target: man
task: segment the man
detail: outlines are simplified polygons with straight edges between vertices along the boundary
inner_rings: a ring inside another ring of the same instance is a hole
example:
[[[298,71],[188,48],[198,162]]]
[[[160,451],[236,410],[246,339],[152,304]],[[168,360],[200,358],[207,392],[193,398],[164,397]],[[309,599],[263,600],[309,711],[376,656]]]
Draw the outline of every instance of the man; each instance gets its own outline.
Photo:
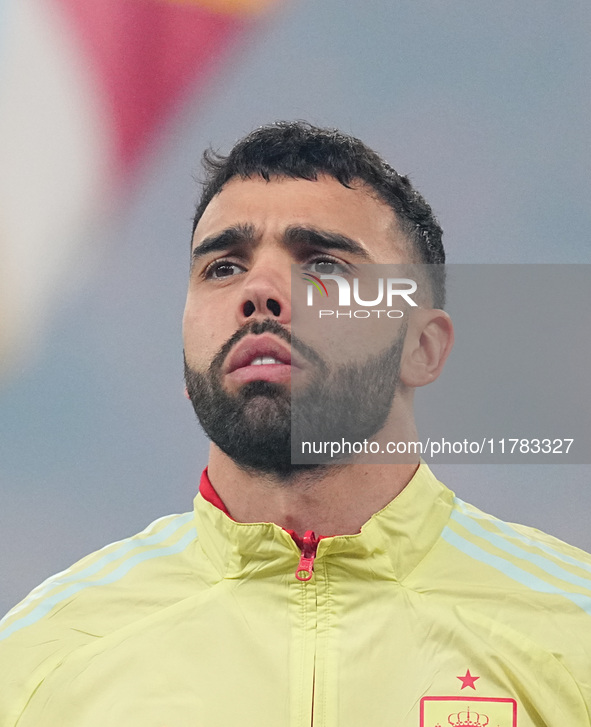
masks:
[[[350,387],[364,387],[381,372],[387,404],[376,421],[360,408],[349,413],[365,436],[414,441],[413,391],[438,377],[452,344],[452,326],[443,306],[441,231],[428,205],[407,181],[357,139],[302,123],[281,123],[256,130],[236,145],[228,157],[206,156],[207,181],[195,217],[189,288],[183,326],[187,394],[212,445],[193,513],[162,518],[138,535],[104,548],[38,587],[4,619],[0,632],[0,726],[224,727],[235,724],[295,727],[394,727],[591,725],[591,557],[535,530],[501,522],[460,501],[418,460],[370,465],[352,458],[320,463],[291,464],[291,399],[319,391],[344,400]],[[390,342],[372,355],[341,366],[329,361],[302,336],[292,335],[291,265],[317,277],[360,268],[365,264],[430,264],[419,305],[405,311]]]

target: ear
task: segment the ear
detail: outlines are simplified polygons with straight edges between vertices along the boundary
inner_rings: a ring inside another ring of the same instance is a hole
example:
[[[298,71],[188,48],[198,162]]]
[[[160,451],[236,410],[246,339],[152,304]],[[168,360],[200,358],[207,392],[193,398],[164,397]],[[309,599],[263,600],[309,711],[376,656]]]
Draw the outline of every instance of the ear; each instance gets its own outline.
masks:
[[[190,400],[190,398],[187,387],[185,387],[184,392],[185,397],[189,400]]]
[[[417,309],[411,313],[411,317],[405,341],[401,362],[400,379],[403,384],[409,387],[419,387],[430,383],[436,379],[440,374],[453,345],[454,339],[453,325],[448,314],[438,309]]]

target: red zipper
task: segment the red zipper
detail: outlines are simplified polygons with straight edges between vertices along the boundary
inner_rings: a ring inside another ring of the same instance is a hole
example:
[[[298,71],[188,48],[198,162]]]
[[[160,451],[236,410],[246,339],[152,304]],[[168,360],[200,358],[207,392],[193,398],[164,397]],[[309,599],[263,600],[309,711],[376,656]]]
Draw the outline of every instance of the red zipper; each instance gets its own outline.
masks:
[[[295,574],[296,578],[301,581],[309,581],[313,576],[314,562],[318,544],[320,538],[316,538],[314,531],[306,531],[303,538],[302,549],[302,553]]]

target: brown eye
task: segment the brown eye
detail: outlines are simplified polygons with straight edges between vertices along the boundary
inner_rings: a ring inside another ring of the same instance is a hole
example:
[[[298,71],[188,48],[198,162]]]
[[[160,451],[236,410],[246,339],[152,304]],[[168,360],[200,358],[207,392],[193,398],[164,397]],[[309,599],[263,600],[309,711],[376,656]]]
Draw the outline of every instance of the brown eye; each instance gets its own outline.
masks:
[[[335,264],[329,261],[319,261],[313,264],[314,270],[319,273],[330,274],[334,273]]]
[[[335,274],[343,274],[347,272],[347,265],[335,259],[327,258],[323,257],[309,262],[307,266],[310,272],[321,275],[324,274],[328,275]]]
[[[221,260],[213,263],[205,270],[205,277],[208,279],[219,279],[231,277],[243,271],[243,268],[235,263],[228,261]]]

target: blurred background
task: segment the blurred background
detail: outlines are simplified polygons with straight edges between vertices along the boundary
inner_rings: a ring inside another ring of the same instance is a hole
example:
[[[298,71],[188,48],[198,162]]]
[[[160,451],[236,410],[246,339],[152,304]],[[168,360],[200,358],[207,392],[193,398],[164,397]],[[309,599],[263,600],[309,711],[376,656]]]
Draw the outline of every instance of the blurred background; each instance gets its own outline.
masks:
[[[40,581],[101,546],[137,532],[159,516],[191,509],[208,446],[183,395],[181,321],[187,277],[191,217],[198,193],[199,156],[207,145],[227,151],[235,140],[258,125],[279,119],[302,118],[358,135],[410,178],[432,205],[444,229],[450,263],[591,263],[589,38],[591,5],[581,0],[562,5],[544,0],[477,2],[469,0],[193,0],[0,0],[0,611],[6,611]],[[432,468],[459,496],[504,519],[532,525],[591,551],[589,466],[446,465]],[[588,335],[589,321],[581,321],[581,335]]]

